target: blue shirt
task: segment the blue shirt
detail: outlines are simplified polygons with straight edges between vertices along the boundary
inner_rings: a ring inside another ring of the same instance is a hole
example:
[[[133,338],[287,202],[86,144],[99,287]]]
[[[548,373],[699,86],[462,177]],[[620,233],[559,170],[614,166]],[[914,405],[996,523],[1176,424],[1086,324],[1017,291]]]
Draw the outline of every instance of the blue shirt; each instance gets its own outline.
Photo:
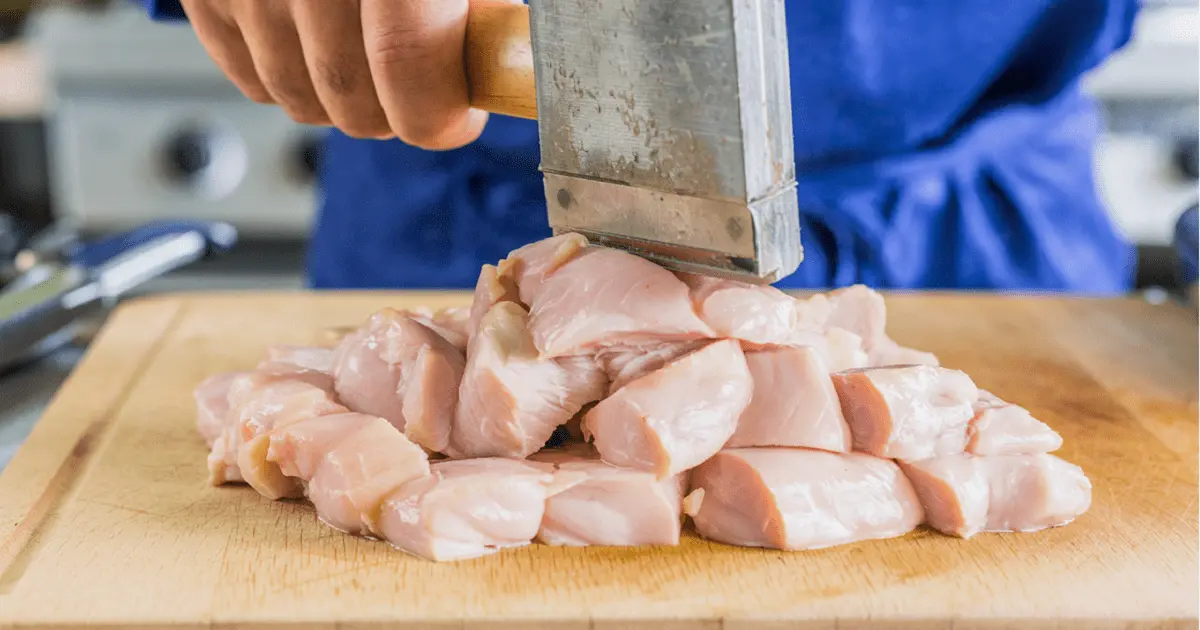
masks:
[[[787,4],[797,175],[805,259],[797,273],[778,284],[785,287],[828,287],[860,282],[883,288],[977,288],[1106,294],[1125,291],[1132,280],[1134,253],[1111,223],[1097,192],[1091,160],[1100,122],[1095,105],[1080,89],[1080,77],[1128,41],[1138,5],[1137,0],[832,0]],[[493,116],[480,140],[468,147],[448,152],[426,152],[395,141],[356,140],[331,131],[322,176],[324,195],[310,247],[309,274],[313,287],[472,287],[481,264],[495,261],[517,246],[548,235],[535,122]],[[180,17],[176,0],[142,0],[158,17]]]

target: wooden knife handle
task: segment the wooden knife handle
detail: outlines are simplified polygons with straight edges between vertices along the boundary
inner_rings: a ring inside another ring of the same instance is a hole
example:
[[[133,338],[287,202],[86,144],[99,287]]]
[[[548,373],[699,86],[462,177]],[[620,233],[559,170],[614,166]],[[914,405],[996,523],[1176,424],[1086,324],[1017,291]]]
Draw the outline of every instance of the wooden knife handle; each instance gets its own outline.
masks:
[[[536,93],[531,45],[529,8],[525,5],[499,0],[471,0],[466,29],[464,52],[470,104],[474,107],[493,113],[528,119],[537,119]]]

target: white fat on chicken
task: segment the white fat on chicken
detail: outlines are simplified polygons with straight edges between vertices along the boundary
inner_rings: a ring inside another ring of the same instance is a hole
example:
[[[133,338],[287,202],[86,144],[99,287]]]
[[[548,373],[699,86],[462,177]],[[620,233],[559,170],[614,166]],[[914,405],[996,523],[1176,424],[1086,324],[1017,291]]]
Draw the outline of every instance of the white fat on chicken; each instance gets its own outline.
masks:
[[[583,420],[584,434],[590,436],[604,461],[614,465],[649,472],[660,478],[669,477],[696,466],[717,452],[733,434],[739,417],[750,402],[753,382],[739,343],[734,340],[722,340],[710,344],[626,385],[588,411]]]
[[[589,357],[544,358],[539,356],[528,329],[529,314],[516,302],[501,302],[492,306],[480,321],[478,333],[471,340],[465,371],[458,393],[458,405],[446,454],[454,458],[498,456],[502,457],[523,458],[543,447],[557,427],[569,421],[583,406],[601,398],[606,384],[604,375]]]
[[[851,437],[825,358],[815,348],[801,346],[747,352],[745,358],[754,384],[751,401],[739,418],[736,430],[725,447],[782,446],[807,447],[839,452],[850,451]]]
[[[832,453],[818,450],[783,448],[747,448],[722,451],[692,471],[690,487],[700,496],[689,495],[687,510],[701,536],[728,544],[791,550],[814,549],[860,541],[896,537],[915,529],[922,521],[922,509],[911,484],[893,461],[856,453]]]
[[[392,309],[384,309],[370,317],[367,323],[339,343],[334,353],[334,382],[339,399],[351,410],[385,418],[412,440],[430,451],[441,452],[447,447],[458,387],[465,365],[465,359],[460,350],[440,335],[412,318]]]
[[[910,460],[917,460],[963,452],[967,442],[967,425],[975,414],[974,405],[979,397],[978,389],[966,374],[956,370],[924,365],[852,369],[832,376],[853,440],[853,449],[882,457]]]
[[[551,466],[504,458],[478,458],[435,462],[430,467],[430,474],[411,480],[388,494],[383,501],[378,518],[372,529],[376,535],[401,550],[434,561],[453,561],[484,556],[503,549],[528,545],[537,535],[548,497],[555,489],[555,477]]]
[[[1061,436],[1047,425],[1033,417],[1028,410],[1000,399],[989,392],[980,389],[980,396],[974,406],[975,414],[968,426],[968,440],[965,451],[977,455],[1003,455],[1049,453],[1059,449],[1063,442]]]
[[[542,281],[530,304],[530,329],[535,345],[544,356],[553,357],[591,354],[604,347],[618,345],[638,345],[666,341],[683,341],[714,337],[714,333],[696,314],[692,306],[687,286],[669,271],[635,255],[603,247],[590,247],[560,267]]]
[[[901,462],[902,468],[912,483],[924,507],[927,524],[946,534],[968,538],[980,532],[1031,532],[1070,523],[1090,508],[1092,494],[1090,481],[1079,467],[1048,454],[980,456],[960,454],[914,462]]]
[[[573,445],[562,449],[546,449],[531,456],[529,460],[553,464],[563,490],[547,499],[546,507],[537,538],[544,544],[568,546],[613,546],[678,545],[680,537],[682,501],[686,486],[686,472],[660,479],[650,473],[612,466],[601,461],[597,452],[586,445]]]

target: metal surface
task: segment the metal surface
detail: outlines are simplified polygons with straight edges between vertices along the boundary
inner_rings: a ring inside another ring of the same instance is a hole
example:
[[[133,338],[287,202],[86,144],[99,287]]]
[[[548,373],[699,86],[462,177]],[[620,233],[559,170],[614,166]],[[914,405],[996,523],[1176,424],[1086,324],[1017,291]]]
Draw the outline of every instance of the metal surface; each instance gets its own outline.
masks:
[[[126,249],[114,251],[112,256],[93,267],[74,265],[53,265],[57,268],[42,281],[0,292],[0,370],[14,368],[57,348],[71,340],[70,327],[81,318],[111,306],[123,293],[155,277],[227,249],[236,242],[236,232],[230,225],[217,223],[208,225],[190,225],[185,231],[161,234],[148,241],[125,241]]]
[[[793,272],[801,260],[796,202],[788,63],[783,0],[701,0],[685,3],[640,2],[636,0],[530,0],[543,172],[551,225],[557,231],[576,231],[599,241],[637,251],[652,242],[671,252],[655,259],[663,265],[770,283]]]

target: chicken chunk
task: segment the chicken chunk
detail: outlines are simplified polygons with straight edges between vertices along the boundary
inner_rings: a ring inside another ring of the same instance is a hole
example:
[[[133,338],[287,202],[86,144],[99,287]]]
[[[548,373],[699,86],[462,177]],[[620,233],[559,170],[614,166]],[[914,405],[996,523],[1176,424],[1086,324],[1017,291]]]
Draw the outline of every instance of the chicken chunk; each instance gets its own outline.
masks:
[[[461,352],[465,352],[469,337],[470,326],[470,307],[450,307],[437,310],[423,309],[407,309],[399,312],[428,328],[440,336]]]
[[[1049,453],[1058,450],[1062,445],[1062,437],[1046,424],[1034,418],[1026,409],[1003,401],[988,392],[980,390],[980,397],[974,406],[975,414],[968,426],[968,440],[965,451],[977,455],[1003,455]]]
[[[692,471],[690,487],[703,492],[698,501],[688,501],[688,509],[698,532],[704,537],[729,544],[790,550],[813,549],[866,540],[895,537],[909,532],[922,522],[922,509],[911,484],[894,462],[858,453],[841,454],[807,449],[769,448],[725,449]]]
[[[567,448],[545,450],[531,456],[530,460],[554,464],[557,476],[570,476],[562,485],[565,490],[548,498],[537,539],[545,544],[571,546],[603,545],[608,546],[675,545],[679,542],[681,527],[681,504],[686,485],[686,472],[661,479],[650,473],[615,467],[601,461],[595,450],[582,444]]]
[[[547,278],[567,263],[585,251],[589,244],[585,236],[573,233],[569,233],[541,240],[515,250],[497,266],[500,276],[512,278],[519,291],[519,301],[528,308],[535,300]]]
[[[465,367],[465,358],[452,344],[429,328],[394,310],[386,309],[372,316],[365,325],[342,341],[335,350],[334,377],[337,394],[344,404],[353,411],[382,417],[428,450],[439,452],[445,449],[456,402],[453,398]],[[408,420],[409,414],[414,416],[410,427]]]
[[[706,346],[630,383],[596,405],[584,417],[584,433],[594,438],[595,445],[605,462],[618,466],[649,472],[660,478],[670,477],[697,465],[717,452],[733,434],[739,417],[750,401],[753,382],[739,343],[734,340],[721,340]]]
[[[539,357],[528,329],[528,313],[515,302],[502,302],[492,306],[480,323],[479,332],[472,340],[465,371],[459,390],[459,401],[446,454],[456,458],[493,456],[523,458],[541,448],[559,425],[566,423],[586,404],[598,399],[604,394],[605,380],[603,374],[591,359],[585,357],[554,359]]]
[[[967,442],[967,425],[975,414],[973,406],[979,396],[977,388],[967,375],[959,371],[921,365],[852,370],[836,374],[833,379],[844,413],[852,434],[854,450],[889,458],[916,460],[963,452]]]
[[[531,304],[529,327],[536,347],[544,356],[555,357],[590,354],[606,346],[623,345],[642,345],[649,342],[683,341],[714,337],[714,333],[694,312],[686,285],[670,272],[646,260],[621,251],[600,247],[592,247],[576,256],[543,280]]]
[[[472,299],[467,329],[470,338],[477,334],[482,319],[492,306],[501,302],[519,302],[518,290],[514,279],[508,276],[502,276],[495,265],[484,265],[477,280]]]
[[[268,348],[265,364],[289,364],[303,370],[328,374],[333,374],[333,348],[327,348],[291,345],[276,345]]]
[[[694,308],[701,318],[719,337],[737,339],[753,346],[794,345],[802,342],[803,333],[817,329],[802,327],[797,301],[774,287],[753,285],[735,281],[679,272],[678,277],[687,285]]]
[[[554,477],[551,467],[503,458],[481,458],[465,460],[435,462],[431,466],[431,474],[411,480],[392,492],[384,499],[377,523],[371,528],[377,535],[401,550],[435,561],[459,560],[487,555],[502,549],[529,544],[538,532]]]
[[[327,454],[343,440],[375,420],[374,416],[356,413],[344,413],[310,418],[274,430],[270,433],[267,460],[275,464],[284,475],[295,478],[305,483],[311,480]]]
[[[739,418],[737,428],[725,447],[782,446],[808,447],[838,452],[850,451],[851,436],[824,357],[810,346],[746,352],[746,362],[754,383],[751,401]]]
[[[425,452],[384,419],[374,418],[341,439],[325,454],[308,484],[306,494],[324,523],[343,532],[361,534],[373,531],[369,528],[378,521],[380,509],[383,499],[407,482],[429,474],[430,468]],[[333,422],[341,422],[341,418],[334,417]]]
[[[649,373],[661,368],[667,364],[708,344],[711,340],[696,340],[694,341],[665,342],[640,346],[616,346],[604,349],[596,354],[596,361],[604,371],[609,381],[608,394],[613,393],[625,385]]]
[[[217,374],[207,378],[198,385],[193,393],[197,409],[196,424],[198,432],[210,448],[231,421],[230,415],[229,392],[234,381],[248,373],[245,372],[231,372]]]
[[[281,380],[263,386],[256,396],[248,397],[233,412],[235,417],[233,430],[241,433],[233,442],[237,443],[236,459],[237,467],[243,480],[265,497],[273,499],[303,496],[302,488],[297,480],[285,475],[267,457],[271,431],[310,418],[349,412],[327,391],[300,380]]]
[[[1085,512],[1091,505],[1091,483],[1080,468],[1050,454],[979,456],[960,454],[900,464],[912,483],[925,509],[926,523],[945,534],[968,538],[980,532],[1030,532],[1067,524]]]
[[[273,470],[258,465],[257,452],[262,445],[246,446],[257,437],[263,436],[275,426],[282,426],[304,418],[347,411],[334,400],[330,391],[314,384],[311,375],[301,373],[287,374],[253,372],[242,374],[231,381],[228,398],[230,406],[227,423],[220,436],[214,441],[208,460],[210,482],[214,485],[247,481],[266,496],[299,496],[299,489],[293,482],[275,475]],[[246,466],[243,470],[243,451],[247,452]],[[328,379],[317,379],[323,384],[328,384]]]

